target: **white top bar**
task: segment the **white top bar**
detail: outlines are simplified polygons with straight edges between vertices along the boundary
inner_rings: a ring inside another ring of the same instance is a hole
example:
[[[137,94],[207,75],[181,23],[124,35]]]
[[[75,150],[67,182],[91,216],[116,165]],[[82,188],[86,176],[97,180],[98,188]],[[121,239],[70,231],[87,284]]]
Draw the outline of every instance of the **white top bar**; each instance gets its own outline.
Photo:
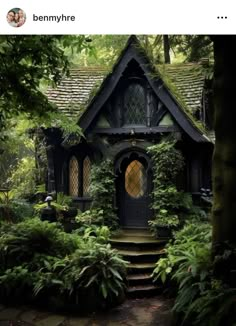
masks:
[[[67,0],[63,2],[45,0],[37,1],[27,0],[10,0],[1,2],[0,19],[0,34],[236,34],[236,7],[233,0],[219,1],[221,0],[177,0],[148,0],[144,1],[136,0],[122,0],[118,1],[110,0],[83,0],[85,1]],[[7,12],[13,8],[20,8],[25,11],[27,18],[26,23],[22,26],[17,28],[9,25],[6,20]],[[65,16],[75,16],[75,20],[65,21]]]

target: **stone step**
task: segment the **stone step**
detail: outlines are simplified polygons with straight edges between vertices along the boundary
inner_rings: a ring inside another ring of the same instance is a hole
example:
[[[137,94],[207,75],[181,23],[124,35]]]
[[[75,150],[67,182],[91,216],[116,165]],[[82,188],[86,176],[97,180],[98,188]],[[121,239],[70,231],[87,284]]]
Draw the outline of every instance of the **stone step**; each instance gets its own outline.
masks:
[[[153,236],[149,230],[147,229],[122,229],[119,234],[120,235],[135,237],[139,236],[144,237],[153,237]]]
[[[149,243],[160,244],[166,243],[166,240],[158,240],[152,237],[146,236],[115,236],[110,239],[110,241],[113,243],[118,243],[141,244]]]
[[[167,242],[167,239],[157,239],[152,236],[148,229],[143,230],[131,229],[124,229],[110,239],[111,244],[125,260],[129,262],[127,272],[128,296],[135,298],[155,295],[161,292],[163,288],[153,284],[151,274],[152,274],[158,260],[164,253],[164,247]]]
[[[131,274],[127,276],[127,279],[129,287],[140,285],[152,285],[152,279],[151,274],[147,273],[145,274]]]
[[[147,297],[159,294],[162,292],[162,287],[160,287],[153,285],[142,285],[138,286],[133,286],[128,288],[127,293],[128,297],[136,298]]]
[[[132,263],[128,264],[128,274],[136,274],[140,273],[142,274],[149,273],[151,274],[156,266],[156,264],[154,263],[139,263],[133,264],[135,263]]]
[[[127,257],[130,256],[132,257],[137,256],[146,256],[148,255],[153,256],[160,255],[164,254],[165,250],[164,249],[152,250],[141,250],[143,249],[137,250],[133,250],[117,249],[117,250],[120,255],[127,256]]]
[[[114,237],[110,239],[110,242],[113,248],[127,250],[145,250],[158,249],[159,247],[163,248],[167,241],[165,240],[157,240],[153,238],[147,237]]]
[[[164,251],[163,249],[155,250],[144,250],[138,249],[140,250],[134,250],[130,249],[130,250],[121,249],[117,249],[118,253],[123,256],[124,259],[129,261],[132,263],[141,263],[154,262],[156,263],[159,258],[163,255]]]

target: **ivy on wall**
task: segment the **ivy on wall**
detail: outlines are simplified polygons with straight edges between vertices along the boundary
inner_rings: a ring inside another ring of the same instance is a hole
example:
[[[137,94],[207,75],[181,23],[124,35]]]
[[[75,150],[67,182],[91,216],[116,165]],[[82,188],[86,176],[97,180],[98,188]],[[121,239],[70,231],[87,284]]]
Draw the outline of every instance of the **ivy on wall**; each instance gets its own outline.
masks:
[[[190,195],[177,190],[176,185],[177,176],[183,171],[184,165],[184,159],[182,153],[175,146],[176,142],[167,140],[149,147],[147,152],[151,155],[153,163],[153,176],[152,207],[154,214],[154,219],[149,222],[152,232],[159,226],[164,226],[171,227],[179,225],[179,213],[185,209],[191,208],[192,204],[192,200]]]
[[[111,160],[104,160],[99,163],[92,166],[90,183],[89,192],[93,200],[92,203],[91,210],[97,210],[102,211],[103,219],[103,224],[108,226],[112,229],[116,229],[118,226],[118,219],[116,214],[116,210],[114,206],[115,190],[115,177],[113,163]]]

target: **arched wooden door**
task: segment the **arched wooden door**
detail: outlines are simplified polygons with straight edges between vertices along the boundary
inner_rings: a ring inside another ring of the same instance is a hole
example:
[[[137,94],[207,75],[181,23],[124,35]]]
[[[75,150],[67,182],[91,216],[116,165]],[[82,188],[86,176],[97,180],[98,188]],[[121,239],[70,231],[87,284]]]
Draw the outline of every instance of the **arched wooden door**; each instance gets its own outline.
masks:
[[[118,213],[120,220],[121,226],[125,227],[136,228],[148,227],[148,221],[151,217],[151,211],[150,207],[151,201],[150,195],[151,187],[151,179],[150,166],[149,161],[146,155],[134,153],[130,153],[125,155],[121,160],[120,158],[117,185],[117,197]]]

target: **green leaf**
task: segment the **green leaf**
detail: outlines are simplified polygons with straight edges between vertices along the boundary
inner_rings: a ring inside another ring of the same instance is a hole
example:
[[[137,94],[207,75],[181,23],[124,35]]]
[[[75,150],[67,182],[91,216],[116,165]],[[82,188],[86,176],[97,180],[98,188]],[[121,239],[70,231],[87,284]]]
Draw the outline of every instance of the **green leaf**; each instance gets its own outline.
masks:
[[[106,299],[108,294],[106,285],[103,281],[101,284],[101,288],[102,292],[104,298]]]

